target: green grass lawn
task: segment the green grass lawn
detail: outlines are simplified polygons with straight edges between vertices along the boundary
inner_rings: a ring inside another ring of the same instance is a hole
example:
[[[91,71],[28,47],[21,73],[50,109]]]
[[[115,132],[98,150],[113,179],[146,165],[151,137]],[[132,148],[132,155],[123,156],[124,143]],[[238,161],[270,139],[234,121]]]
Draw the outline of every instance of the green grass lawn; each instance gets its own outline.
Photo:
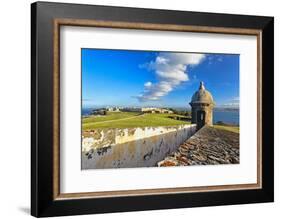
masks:
[[[108,115],[99,117],[93,116],[86,118],[82,118],[82,129],[85,130],[101,128],[123,128],[144,127],[170,126],[185,124],[190,124],[190,122],[175,119],[170,117],[183,117],[175,114],[142,114],[134,112],[114,112],[112,113],[108,113]]]
[[[132,117],[135,116],[139,115],[141,113],[133,112],[107,112],[109,113],[105,116],[96,117],[98,116],[92,116],[85,118],[83,118],[83,124],[98,122],[102,122],[106,121],[119,119]]]
[[[230,131],[237,133],[239,133],[239,126],[228,126],[218,125],[214,125],[214,128],[225,130]]]

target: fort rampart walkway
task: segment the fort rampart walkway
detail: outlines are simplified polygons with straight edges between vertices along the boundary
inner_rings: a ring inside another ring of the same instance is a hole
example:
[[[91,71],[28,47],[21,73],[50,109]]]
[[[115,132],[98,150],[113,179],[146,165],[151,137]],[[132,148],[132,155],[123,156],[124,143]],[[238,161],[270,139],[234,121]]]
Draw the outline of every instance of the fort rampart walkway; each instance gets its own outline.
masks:
[[[199,165],[224,164],[235,164],[239,163],[239,134],[229,131],[217,129],[210,126],[204,126],[190,138],[185,142],[181,144],[177,151],[172,153],[163,160],[158,162],[158,166],[176,166]]]

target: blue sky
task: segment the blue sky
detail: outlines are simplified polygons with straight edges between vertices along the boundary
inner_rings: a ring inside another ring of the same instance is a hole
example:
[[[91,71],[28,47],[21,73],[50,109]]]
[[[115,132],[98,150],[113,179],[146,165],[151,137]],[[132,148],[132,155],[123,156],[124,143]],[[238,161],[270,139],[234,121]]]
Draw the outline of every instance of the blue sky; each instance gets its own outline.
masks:
[[[109,50],[95,49],[82,49],[82,107],[89,107],[120,106],[148,106],[171,107],[189,107],[189,103],[194,92],[198,89],[200,80],[204,82],[206,89],[212,93],[216,106],[235,107],[239,107],[239,55],[231,54],[206,54],[163,52],[145,51]]]

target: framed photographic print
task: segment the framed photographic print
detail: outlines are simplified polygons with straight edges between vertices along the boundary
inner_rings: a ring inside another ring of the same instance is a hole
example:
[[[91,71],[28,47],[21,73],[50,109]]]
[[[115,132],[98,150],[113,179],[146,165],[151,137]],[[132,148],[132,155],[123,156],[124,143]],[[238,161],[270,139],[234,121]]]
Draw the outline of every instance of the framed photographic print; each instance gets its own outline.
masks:
[[[273,76],[274,58],[273,17],[175,11],[41,2],[31,4],[32,104],[31,214],[35,217],[176,208],[266,202],[272,202],[274,197],[273,136],[274,123],[273,114]]]

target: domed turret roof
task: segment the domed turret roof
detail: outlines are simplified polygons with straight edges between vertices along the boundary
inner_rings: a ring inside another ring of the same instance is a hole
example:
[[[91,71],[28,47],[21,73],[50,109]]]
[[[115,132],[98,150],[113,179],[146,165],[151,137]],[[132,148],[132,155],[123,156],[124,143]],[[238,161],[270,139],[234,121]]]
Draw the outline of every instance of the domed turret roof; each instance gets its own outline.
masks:
[[[210,92],[206,90],[203,82],[200,82],[200,85],[198,91],[195,92],[192,97],[191,103],[205,103],[214,104],[213,98]]]

